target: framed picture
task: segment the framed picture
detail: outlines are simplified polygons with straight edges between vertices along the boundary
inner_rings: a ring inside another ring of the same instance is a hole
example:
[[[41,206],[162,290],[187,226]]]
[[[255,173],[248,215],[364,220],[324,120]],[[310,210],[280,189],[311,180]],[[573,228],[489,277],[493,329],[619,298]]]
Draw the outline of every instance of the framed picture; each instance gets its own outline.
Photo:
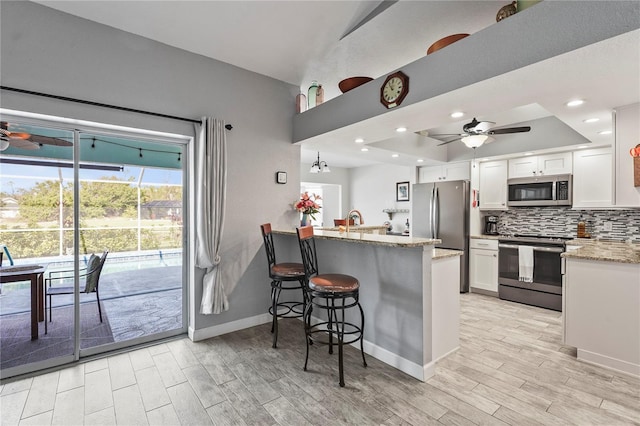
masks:
[[[283,171],[278,171],[276,174],[276,182],[279,184],[286,184],[287,182],[287,173]]]
[[[396,201],[408,201],[410,200],[409,191],[409,182],[399,182],[397,183],[396,184]]]

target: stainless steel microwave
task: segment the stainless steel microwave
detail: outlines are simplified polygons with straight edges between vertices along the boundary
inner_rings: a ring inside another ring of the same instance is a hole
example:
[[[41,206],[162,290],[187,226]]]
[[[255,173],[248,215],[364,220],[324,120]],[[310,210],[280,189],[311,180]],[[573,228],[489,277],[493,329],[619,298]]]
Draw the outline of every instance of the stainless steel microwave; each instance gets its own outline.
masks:
[[[507,205],[515,207],[538,206],[572,206],[572,175],[568,174],[563,175],[555,175],[508,179],[508,200]]]

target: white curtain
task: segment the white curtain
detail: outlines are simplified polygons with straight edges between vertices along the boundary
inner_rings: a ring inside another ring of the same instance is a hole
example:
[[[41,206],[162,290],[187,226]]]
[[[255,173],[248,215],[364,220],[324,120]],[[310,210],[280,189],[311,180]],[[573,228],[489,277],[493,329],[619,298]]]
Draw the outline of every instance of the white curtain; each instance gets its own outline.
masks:
[[[200,314],[218,314],[228,310],[228,303],[220,269],[221,258],[220,247],[223,230],[226,193],[226,185],[227,167],[225,121],[203,116],[203,125],[196,124],[197,146],[196,219],[196,266],[206,270],[203,280],[203,292],[200,310]]]

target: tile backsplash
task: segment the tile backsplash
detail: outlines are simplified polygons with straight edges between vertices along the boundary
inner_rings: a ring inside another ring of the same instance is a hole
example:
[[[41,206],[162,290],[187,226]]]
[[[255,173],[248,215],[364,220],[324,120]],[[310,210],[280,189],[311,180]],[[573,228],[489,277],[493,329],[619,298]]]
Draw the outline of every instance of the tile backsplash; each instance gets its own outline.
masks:
[[[636,209],[606,210],[573,210],[567,207],[535,207],[531,208],[512,208],[506,211],[490,212],[499,217],[498,224],[498,233],[503,234],[521,234],[576,237],[578,221],[582,220],[586,222],[588,232],[592,238],[627,241],[640,242],[640,210]],[[610,224],[612,230],[604,230]]]

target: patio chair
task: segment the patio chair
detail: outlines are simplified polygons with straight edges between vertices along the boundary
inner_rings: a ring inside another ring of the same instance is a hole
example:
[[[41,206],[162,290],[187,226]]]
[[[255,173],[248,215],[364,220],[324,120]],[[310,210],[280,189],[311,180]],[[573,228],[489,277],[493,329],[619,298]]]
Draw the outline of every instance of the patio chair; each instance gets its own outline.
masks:
[[[90,293],[95,292],[96,295],[100,322],[103,322],[100,303],[99,292],[99,278],[109,251],[105,250],[101,257],[94,254],[91,255],[85,269],[80,270],[80,278],[84,278],[84,287],[80,290],[85,293]],[[62,286],[58,287],[54,286],[54,282],[66,279],[73,279],[74,275],[74,270],[67,270],[65,271],[49,271],[49,278],[45,278],[45,312],[46,310],[46,299],[49,298],[49,322],[52,322],[52,296],[59,295],[74,294],[74,286]],[[45,318],[45,335],[47,332],[47,322]]]

